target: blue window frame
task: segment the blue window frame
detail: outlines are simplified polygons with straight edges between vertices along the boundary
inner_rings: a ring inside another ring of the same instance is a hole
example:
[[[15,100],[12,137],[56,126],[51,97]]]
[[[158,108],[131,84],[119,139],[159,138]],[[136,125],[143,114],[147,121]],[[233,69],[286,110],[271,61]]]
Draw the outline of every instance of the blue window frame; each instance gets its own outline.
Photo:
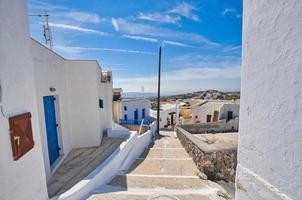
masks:
[[[134,120],[138,120],[138,110],[137,108],[134,112]]]

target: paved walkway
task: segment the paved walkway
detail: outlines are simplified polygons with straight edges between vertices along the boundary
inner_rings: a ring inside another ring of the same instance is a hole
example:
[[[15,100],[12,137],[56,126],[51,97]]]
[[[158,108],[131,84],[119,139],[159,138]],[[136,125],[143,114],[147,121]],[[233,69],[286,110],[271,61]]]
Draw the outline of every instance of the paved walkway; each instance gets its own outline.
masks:
[[[88,175],[108,157],[124,140],[119,138],[111,138],[104,136],[101,146],[96,147],[82,148],[73,149],[67,156],[64,160],[60,167],[59,167],[55,173],[48,182],[48,192],[50,197],[57,195],[62,194]]]
[[[94,192],[94,194],[87,199],[92,200],[114,200],[112,199],[124,200],[128,199],[135,200],[217,200],[225,200],[221,196],[223,189],[217,184],[213,182],[205,180],[201,180],[198,176],[199,172],[194,163],[176,137],[174,132],[160,132],[165,136],[160,139],[155,141],[154,145],[138,158],[131,168],[123,174],[117,176],[107,185]]]

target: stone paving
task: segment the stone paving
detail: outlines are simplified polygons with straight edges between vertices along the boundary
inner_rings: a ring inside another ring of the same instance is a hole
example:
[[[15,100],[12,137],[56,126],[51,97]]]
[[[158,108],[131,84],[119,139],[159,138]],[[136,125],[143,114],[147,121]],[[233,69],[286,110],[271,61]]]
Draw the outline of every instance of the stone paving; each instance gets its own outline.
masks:
[[[95,191],[93,193],[88,199],[91,200],[115,200],[113,199],[124,200],[128,199],[135,200],[224,200],[225,190],[219,185],[211,181],[199,179],[199,171],[192,160],[176,137],[175,132],[166,132],[162,131],[161,134],[165,136],[155,141],[152,147],[146,150],[136,161],[130,169],[115,177],[111,182]]]
[[[49,198],[63,193],[72,187],[77,183],[84,178],[90,173],[106,159],[125,139],[115,138],[111,138],[104,136],[101,146],[96,147],[82,148],[72,149],[58,169],[57,169],[55,173],[47,183]]]

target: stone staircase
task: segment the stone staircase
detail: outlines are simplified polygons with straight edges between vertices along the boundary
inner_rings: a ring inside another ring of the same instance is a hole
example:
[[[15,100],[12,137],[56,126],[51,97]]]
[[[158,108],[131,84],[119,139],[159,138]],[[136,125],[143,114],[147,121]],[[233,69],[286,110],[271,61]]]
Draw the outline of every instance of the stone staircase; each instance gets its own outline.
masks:
[[[201,180],[198,175],[199,172],[194,163],[176,137],[174,132],[161,132],[165,136],[155,141],[153,146],[145,151],[136,161],[130,169],[122,174],[117,176],[109,183],[105,186],[101,188],[88,198],[90,200],[112,200],[116,199],[121,200],[203,200],[224,200],[225,192],[221,186],[213,182],[206,180]]]

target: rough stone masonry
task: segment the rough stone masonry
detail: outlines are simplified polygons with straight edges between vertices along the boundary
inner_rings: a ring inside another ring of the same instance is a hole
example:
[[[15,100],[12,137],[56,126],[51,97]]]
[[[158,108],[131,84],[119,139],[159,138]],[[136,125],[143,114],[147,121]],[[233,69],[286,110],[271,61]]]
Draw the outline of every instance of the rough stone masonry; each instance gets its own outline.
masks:
[[[237,133],[208,134],[197,134],[200,136],[193,135],[180,127],[176,127],[177,136],[184,147],[188,153],[193,159],[200,172],[204,173],[207,177],[209,179],[213,181],[217,181],[221,180],[235,182],[236,168],[237,162]],[[227,138],[232,138],[232,141],[236,141],[236,142],[232,142]],[[205,138],[204,140],[200,138]]]

